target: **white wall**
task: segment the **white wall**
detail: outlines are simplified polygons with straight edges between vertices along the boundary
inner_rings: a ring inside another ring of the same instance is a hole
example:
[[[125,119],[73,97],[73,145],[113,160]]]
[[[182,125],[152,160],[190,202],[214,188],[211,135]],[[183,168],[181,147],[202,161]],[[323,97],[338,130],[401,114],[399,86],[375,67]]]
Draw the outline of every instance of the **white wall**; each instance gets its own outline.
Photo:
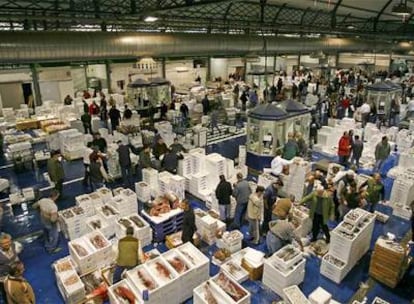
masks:
[[[107,83],[106,66],[105,64],[97,64],[93,65],[88,65],[86,69],[86,74],[88,78],[95,77],[101,80],[101,84],[102,88],[106,88],[108,87]]]
[[[210,73],[211,79],[214,79],[220,77],[225,81],[228,77],[228,60],[225,58],[211,58],[210,61]]]
[[[355,66],[361,63],[370,63],[375,64],[375,70],[388,70],[390,63],[390,54],[383,54],[361,53],[339,53],[338,67],[350,68]]]
[[[197,69],[193,68],[193,60],[181,60],[179,61],[166,61],[166,78],[177,88],[183,87],[188,88],[189,84],[193,83],[196,77],[200,76],[204,84],[206,80],[207,68],[201,68]]]

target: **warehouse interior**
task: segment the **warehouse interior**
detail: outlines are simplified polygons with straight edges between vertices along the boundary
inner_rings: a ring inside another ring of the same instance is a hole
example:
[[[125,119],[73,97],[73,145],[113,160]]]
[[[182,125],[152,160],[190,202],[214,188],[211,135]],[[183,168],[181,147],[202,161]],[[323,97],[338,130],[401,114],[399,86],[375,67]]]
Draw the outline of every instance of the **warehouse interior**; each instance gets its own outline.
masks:
[[[414,91],[414,0],[126,0],[52,0],[42,1],[0,0],[0,202],[1,206],[0,267],[5,254],[8,269],[16,266],[1,245],[4,235],[10,237],[26,270],[22,275],[35,294],[31,303],[165,303],[254,303],[329,304],[339,303],[414,304],[414,244]],[[120,264],[121,241],[126,235],[130,226],[144,253],[133,267]],[[13,279],[8,271],[0,273],[0,303],[24,303],[14,298],[4,280]],[[56,220],[50,221],[39,200],[51,197],[58,191]],[[241,181],[247,181],[250,190],[247,201],[239,201],[236,190]],[[274,227],[283,222],[293,231],[286,241]],[[195,231],[188,243],[183,240],[192,213]],[[282,200],[291,202],[288,212],[282,217],[275,211]],[[260,200],[258,219],[251,218],[254,199]],[[222,175],[232,191],[222,197]],[[52,230],[58,231],[58,240],[49,251]],[[272,236],[284,244],[273,250]],[[125,270],[119,282],[112,277],[120,270]],[[325,221],[325,197],[330,219]],[[143,164],[147,147],[149,165]],[[174,169],[167,165],[172,153]],[[55,167],[63,176],[55,179]],[[190,212],[183,206],[188,199]]]

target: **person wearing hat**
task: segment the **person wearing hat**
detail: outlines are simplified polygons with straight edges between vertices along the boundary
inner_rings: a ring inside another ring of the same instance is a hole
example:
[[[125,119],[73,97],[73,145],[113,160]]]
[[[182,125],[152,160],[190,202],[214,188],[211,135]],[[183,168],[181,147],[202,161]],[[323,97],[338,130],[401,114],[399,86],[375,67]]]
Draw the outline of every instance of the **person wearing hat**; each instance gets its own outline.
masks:
[[[63,165],[62,163],[63,159],[59,150],[55,150],[57,151],[52,151],[51,156],[51,157],[47,162],[47,169],[50,179],[55,185],[55,189],[59,194],[60,197],[62,197],[63,184],[64,178],[64,172]]]
[[[24,265],[20,260],[12,264],[10,273],[6,278],[4,284],[8,304],[32,304],[36,303],[35,295],[32,287],[28,281],[23,277],[24,269],[25,271]]]
[[[280,217],[276,220],[269,222],[269,230],[266,236],[266,243],[268,251],[269,256],[276,252],[287,244],[291,244],[294,238],[298,242],[302,251],[303,247],[301,240],[299,236],[295,234],[295,226],[291,223],[291,219],[288,215],[289,211],[282,217]]]
[[[265,190],[263,197],[264,209],[262,228],[262,234],[266,234],[269,228],[269,222],[271,221],[272,213],[273,206],[277,199],[279,190],[283,186],[283,182],[278,178],[276,178],[276,180],[272,182],[272,184],[268,186]]]
[[[251,189],[249,184],[247,180],[243,178],[243,174],[239,172],[236,176],[238,181],[234,184],[232,196],[236,199],[236,207],[235,214],[233,222],[231,226],[232,229],[239,229],[241,225],[247,209],[248,200],[251,193]]]
[[[327,225],[329,219],[334,217],[334,205],[332,197],[329,192],[324,189],[322,185],[319,185],[314,192],[303,198],[300,203],[303,205],[309,202],[310,208],[309,215],[312,220],[312,236],[311,243],[316,241],[321,227],[325,235],[326,244],[330,242],[330,234],[329,229]]]
[[[134,227],[130,226],[126,228],[126,236],[122,238],[118,242],[118,254],[116,264],[116,268],[113,277],[113,283],[118,283],[121,279],[122,273],[126,270],[132,269],[144,261],[144,255],[141,247],[140,242],[134,235]]]

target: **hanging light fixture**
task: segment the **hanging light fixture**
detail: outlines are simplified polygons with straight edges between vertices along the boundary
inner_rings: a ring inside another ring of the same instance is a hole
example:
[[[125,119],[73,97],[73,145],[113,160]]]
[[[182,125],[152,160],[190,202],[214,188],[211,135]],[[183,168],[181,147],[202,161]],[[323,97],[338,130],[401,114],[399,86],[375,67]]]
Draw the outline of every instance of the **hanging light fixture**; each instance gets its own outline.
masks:
[[[403,17],[404,18],[409,16],[412,12],[412,8],[407,6],[407,0],[400,0],[400,3],[396,5],[392,8],[392,14],[398,15]]]

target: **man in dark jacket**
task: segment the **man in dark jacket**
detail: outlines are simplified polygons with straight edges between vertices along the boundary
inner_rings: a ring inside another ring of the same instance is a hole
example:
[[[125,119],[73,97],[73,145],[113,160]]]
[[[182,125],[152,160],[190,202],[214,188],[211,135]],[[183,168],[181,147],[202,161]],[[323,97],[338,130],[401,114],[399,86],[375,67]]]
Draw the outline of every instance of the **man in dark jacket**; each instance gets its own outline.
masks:
[[[226,180],[224,175],[220,175],[220,181],[217,187],[215,192],[217,200],[219,205],[220,217],[223,221],[227,222],[230,218],[230,207],[232,191],[232,187],[230,183]]]
[[[89,112],[89,106],[85,100],[85,99],[82,100],[83,106],[84,113],[85,112]]]
[[[362,141],[358,135],[354,135],[354,140],[352,144],[352,152],[351,163],[353,164],[355,161],[355,165],[359,168],[359,161],[362,155],[364,145]]]
[[[130,185],[131,179],[131,167],[130,150],[128,145],[123,145],[122,141],[118,141],[118,145],[119,145],[118,149],[117,149],[120,167],[124,185],[127,187]]]
[[[180,208],[184,210],[184,213],[182,225],[182,235],[181,239],[183,243],[189,242],[193,243],[193,236],[196,231],[195,218],[194,212],[188,200],[184,199],[180,204]]]
[[[91,118],[90,114],[86,111],[81,117],[82,124],[84,128],[84,133],[87,134],[92,134],[91,122]]]
[[[112,105],[111,109],[109,111],[109,115],[108,113],[111,123],[111,127],[112,133],[116,130],[119,125],[121,119],[121,115],[119,110],[116,107],[116,105]]]
[[[142,169],[147,168],[151,168],[152,166],[150,151],[150,149],[151,149],[149,145],[145,145],[139,155],[139,164],[137,169],[138,181],[142,181]]]
[[[97,147],[101,153],[105,153],[107,148],[107,143],[105,139],[101,137],[100,133],[98,132],[93,135],[92,147]]]
[[[161,168],[173,174],[176,174],[177,172],[178,162],[179,158],[177,154],[172,151],[173,150],[168,149],[163,158],[161,162]]]
[[[62,157],[59,150],[51,152],[51,158],[48,160],[47,165],[47,169],[50,179],[55,185],[55,190],[59,193],[59,197],[62,198],[63,183],[64,177],[64,171],[62,163]]]
[[[247,180],[243,178],[243,175],[239,172],[237,175],[237,182],[234,186],[233,190],[233,194],[232,194],[236,201],[236,208],[235,213],[234,220],[231,226],[232,229],[239,229],[241,225],[247,209],[248,200],[251,193],[250,185]]]
[[[264,196],[263,194],[264,210],[262,228],[262,234],[266,234],[269,229],[269,222],[271,221],[273,206],[276,201],[278,196],[278,192],[281,187],[283,187],[283,183],[278,177],[276,181],[275,181],[265,189]]]
[[[208,115],[208,113],[210,109],[210,103],[207,95],[205,95],[205,96],[202,100],[203,111],[203,115]]]

